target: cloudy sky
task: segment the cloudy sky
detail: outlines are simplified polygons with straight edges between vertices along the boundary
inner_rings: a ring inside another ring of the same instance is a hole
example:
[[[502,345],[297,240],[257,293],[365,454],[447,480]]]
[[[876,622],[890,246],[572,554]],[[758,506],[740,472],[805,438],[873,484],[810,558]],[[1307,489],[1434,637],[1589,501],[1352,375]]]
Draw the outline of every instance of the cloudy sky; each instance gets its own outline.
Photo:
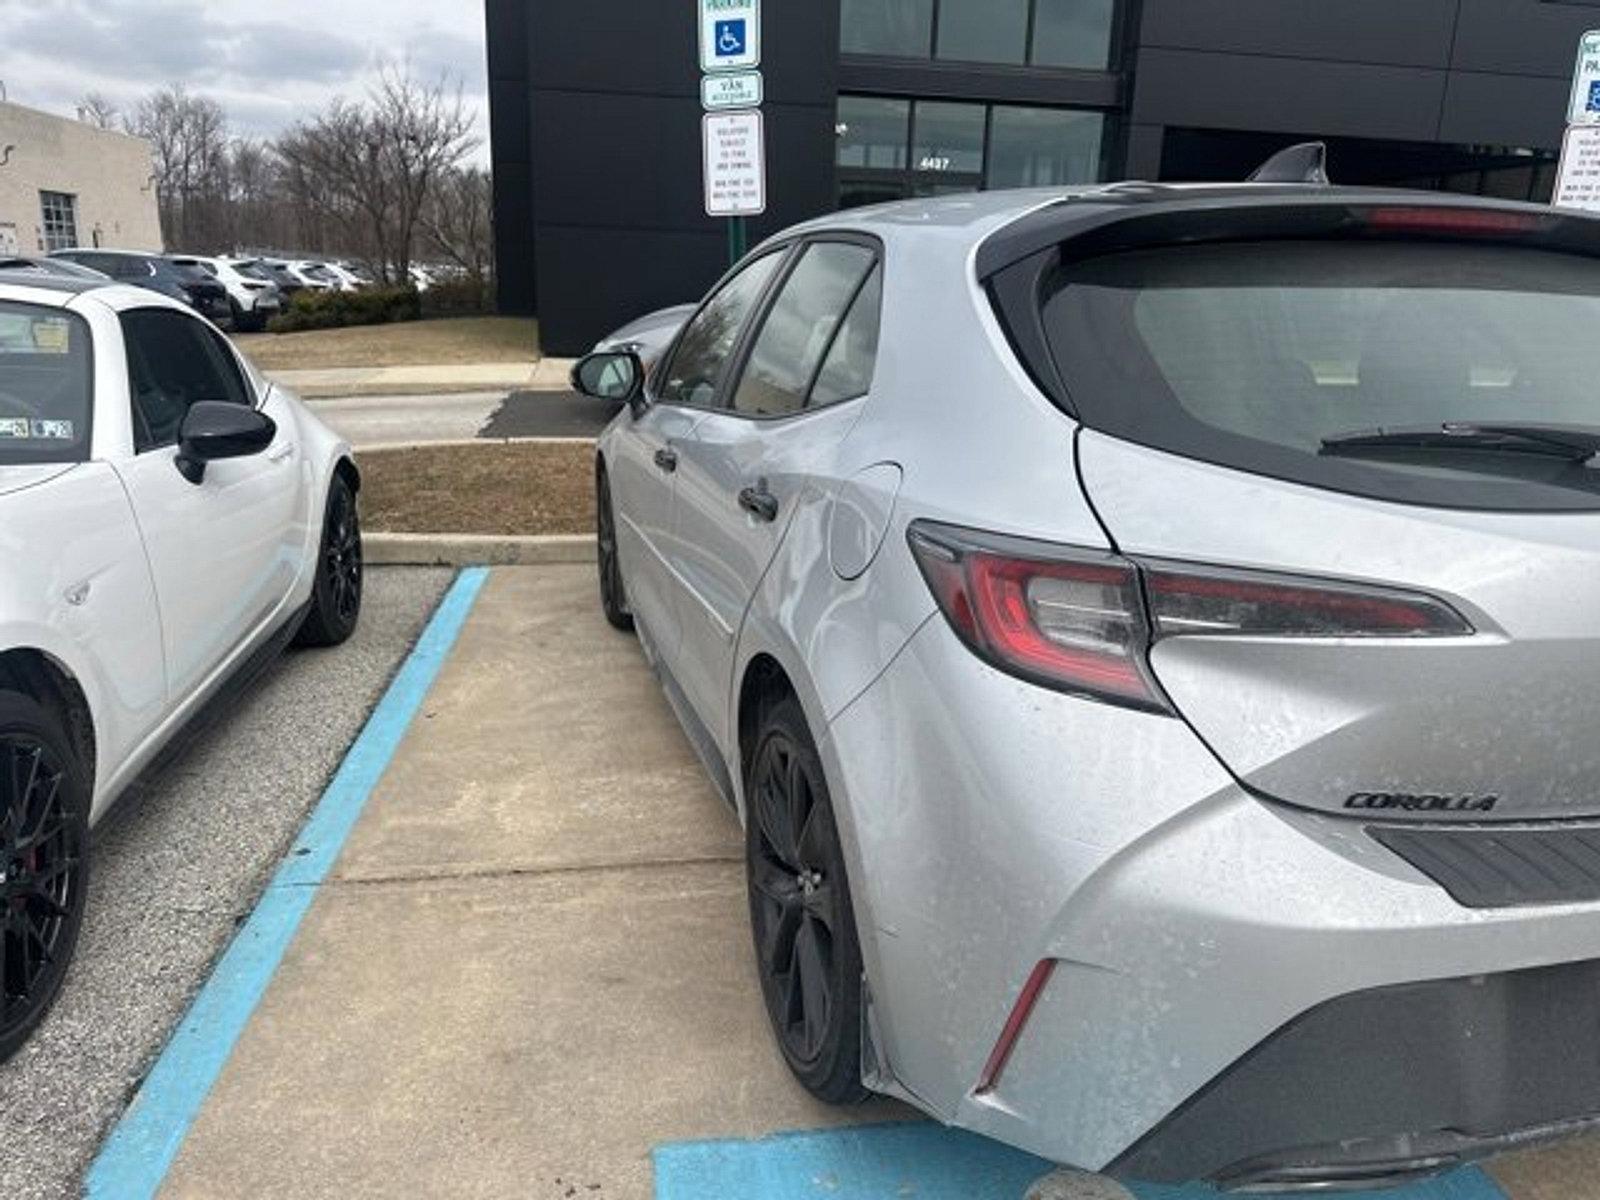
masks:
[[[0,0],[0,80],[12,102],[70,115],[81,95],[96,90],[126,108],[157,87],[180,83],[223,104],[239,134],[271,135],[339,95],[359,97],[376,66],[383,61],[409,61],[416,73],[431,79],[446,71],[463,86],[467,100],[479,114],[481,136],[487,136],[483,3],[477,0]]]

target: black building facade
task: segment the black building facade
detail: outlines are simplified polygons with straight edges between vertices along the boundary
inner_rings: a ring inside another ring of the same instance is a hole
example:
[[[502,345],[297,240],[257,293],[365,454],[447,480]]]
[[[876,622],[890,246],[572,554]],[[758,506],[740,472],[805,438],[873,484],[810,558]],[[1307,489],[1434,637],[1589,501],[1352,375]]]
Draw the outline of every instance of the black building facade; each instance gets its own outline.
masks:
[[[763,7],[769,209],[750,224],[751,241],[836,207],[975,188],[1082,183],[1114,178],[1238,179],[1286,142],[1315,137],[1330,142],[1332,172],[1340,182],[1397,184],[1543,200],[1551,193],[1578,39],[1600,23],[1600,0],[765,0]],[[608,330],[650,309],[696,298],[728,265],[727,223],[703,215],[696,0],[602,0],[558,5],[546,0],[487,0],[500,299],[503,311],[538,314],[548,353],[579,354]]]

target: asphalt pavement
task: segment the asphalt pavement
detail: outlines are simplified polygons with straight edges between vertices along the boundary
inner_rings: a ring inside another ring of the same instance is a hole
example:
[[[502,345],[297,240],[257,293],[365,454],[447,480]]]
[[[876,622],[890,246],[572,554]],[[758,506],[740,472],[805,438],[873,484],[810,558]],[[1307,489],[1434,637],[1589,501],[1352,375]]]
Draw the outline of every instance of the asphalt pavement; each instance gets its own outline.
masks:
[[[246,916],[375,703],[410,648],[452,577],[448,571],[381,569],[370,572],[362,626],[349,645],[329,652],[290,651],[235,702],[215,706],[205,726],[173,759],[126,797],[96,833],[90,903],[78,955],[61,1000],[38,1036],[0,1072],[0,1189],[6,1200],[54,1200],[75,1194],[85,1168],[241,920]]]
[[[316,414],[360,450],[388,446],[483,439],[492,440],[531,438],[596,438],[622,406],[585,397],[571,391],[531,390],[512,392],[467,392],[422,396],[371,396],[310,401]]]

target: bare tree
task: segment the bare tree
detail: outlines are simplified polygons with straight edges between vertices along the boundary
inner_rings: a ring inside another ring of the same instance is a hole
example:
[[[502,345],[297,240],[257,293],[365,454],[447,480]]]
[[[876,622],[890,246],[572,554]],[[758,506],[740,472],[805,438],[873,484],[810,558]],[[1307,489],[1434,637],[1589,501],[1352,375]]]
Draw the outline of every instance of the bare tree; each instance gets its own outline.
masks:
[[[424,208],[422,223],[427,245],[463,270],[480,291],[485,287],[493,253],[492,210],[492,185],[489,173],[477,168],[458,168],[444,173]]]
[[[331,222],[347,245],[365,245],[365,257],[386,283],[406,284],[424,213],[434,189],[477,145],[459,85],[452,92],[446,79],[430,85],[417,80],[407,68],[385,67],[363,103],[335,100],[322,114],[293,128],[276,144],[290,192],[301,205]]]
[[[77,108],[80,121],[102,130],[115,130],[122,126],[122,112],[111,100],[100,93],[91,91],[80,100]]]
[[[131,130],[152,143],[164,237],[170,249],[204,250],[224,236],[229,144],[226,114],[214,100],[191,96],[180,86],[157,91],[140,103],[129,123]]]

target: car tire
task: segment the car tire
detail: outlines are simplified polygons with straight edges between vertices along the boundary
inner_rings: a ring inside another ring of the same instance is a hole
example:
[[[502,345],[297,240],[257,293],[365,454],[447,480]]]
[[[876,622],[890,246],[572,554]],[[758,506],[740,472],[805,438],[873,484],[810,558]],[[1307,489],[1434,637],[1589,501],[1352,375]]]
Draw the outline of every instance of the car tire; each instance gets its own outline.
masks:
[[[342,644],[353,634],[359,621],[364,583],[364,559],[356,492],[342,473],[335,473],[329,489],[310,608],[294,642],[300,647],[330,647]]]
[[[86,904],[89,881],[88,829],[89,789],[63,719],[27,695],[0,690],[0,1063],[13,1056],[36,1030],[56,1000],[74,954]]]
[[[764,1001],[780,1050],[796,1078],[814,1096],[829,1104],[857,1103],[868,1096],[860,1078],[863,999],[862,965],[842,846],[822,765],[797,699],[788,696],[763,712],[746,774],[746,862],[752,933]]]
[[[597,469],[597,550],[601,600],[606,620],[619,631],[628,632],[634,630],[634,619],[628,608],[616,534],[615,517],[607,472],[602,462]]]

